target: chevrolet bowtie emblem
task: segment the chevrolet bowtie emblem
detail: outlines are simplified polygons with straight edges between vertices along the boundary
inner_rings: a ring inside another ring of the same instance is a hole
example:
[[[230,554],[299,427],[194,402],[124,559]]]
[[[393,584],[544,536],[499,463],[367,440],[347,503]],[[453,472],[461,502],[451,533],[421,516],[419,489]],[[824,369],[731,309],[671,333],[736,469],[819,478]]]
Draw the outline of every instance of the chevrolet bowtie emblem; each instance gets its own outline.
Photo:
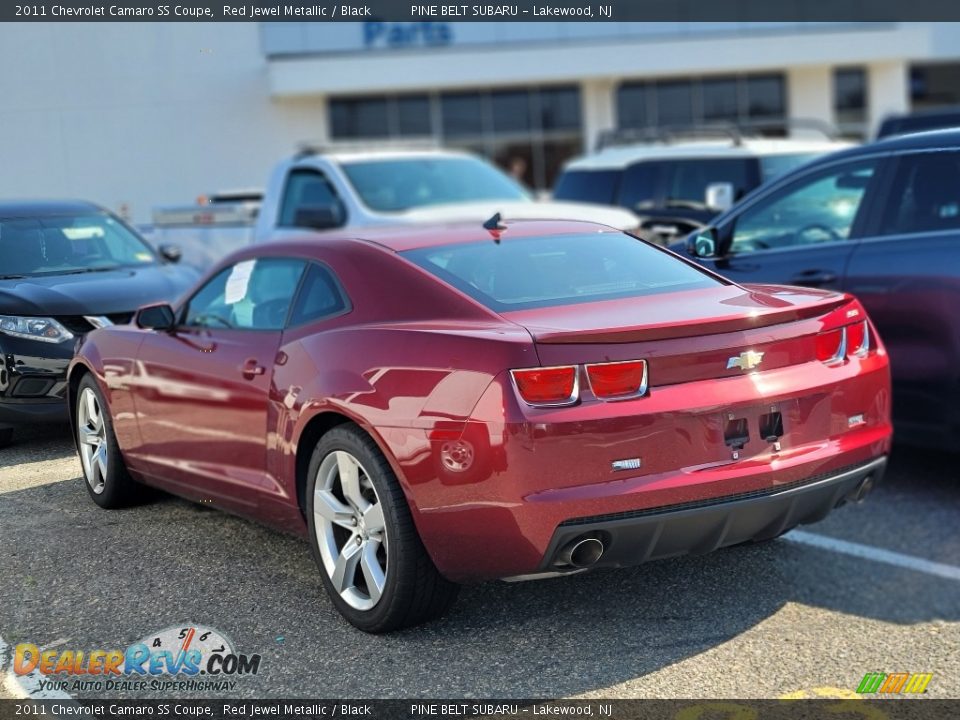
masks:
[[[738,356],[730,357],[727,362],[727,369],[739,368],[743,370],[750,370],[758,366],[761,362],[764,355],[764,352],[747,351]]]

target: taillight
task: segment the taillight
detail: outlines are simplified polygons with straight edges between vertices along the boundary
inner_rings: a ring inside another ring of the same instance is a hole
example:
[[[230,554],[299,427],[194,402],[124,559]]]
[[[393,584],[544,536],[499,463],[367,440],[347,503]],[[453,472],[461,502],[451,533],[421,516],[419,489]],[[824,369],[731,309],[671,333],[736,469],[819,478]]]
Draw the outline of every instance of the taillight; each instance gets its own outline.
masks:
[[[589,364],[585,366],[590,387],[595,396],[604,400],[626,399],[639,396],[645,393],[647,382],[647,365],[645,360],[614,362],[598,364]]]
[[[843,328],[834,330],[818,334],[816,338],[816,358],[822,362],[829,363],[834,363],[842,361],[845,356],[845,346],[844,348],[845,333]]]
[[[870,346],[869,330],[867,321],[862,321],[847,327],[846,330],[847,335],[846,340],[847,353],[852,356],[863,357],[869,352]]]
[[[870,333],[868,324],[865,320],[837,329],[818,334],[816,338],[816,356],[818,360],[827,364],[840,364],[848,357],[865,357],[870,351]]]
[[[511,374],[519,394],[526,403],[533,406],[550,407],[569,405],[574,404],[579,399],[578,366],[551,367],[511,370]]]

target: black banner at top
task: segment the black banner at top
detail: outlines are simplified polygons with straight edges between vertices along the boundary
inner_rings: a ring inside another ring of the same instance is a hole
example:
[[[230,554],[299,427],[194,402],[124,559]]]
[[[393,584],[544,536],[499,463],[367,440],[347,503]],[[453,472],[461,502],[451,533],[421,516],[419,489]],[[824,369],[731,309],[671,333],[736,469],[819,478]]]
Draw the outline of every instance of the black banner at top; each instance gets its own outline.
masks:
[[[330,0],[230,0],[215,2],[204,0],[163,1],[139,0],[38,0],[34,2],[0,4],[0,20],[36,22],[103,21],[183,21],[188,22],[240,21],[282,22],[305,21],[330,22],[378,20],[382,21],[535,22],[685,22],[698,21],[739,22],[833,22],[960,21],[960,3],[955,0],[573,0],[518,0],[512,3],[474,2],[469,3],[398,0],[373,0],[342,2]]]

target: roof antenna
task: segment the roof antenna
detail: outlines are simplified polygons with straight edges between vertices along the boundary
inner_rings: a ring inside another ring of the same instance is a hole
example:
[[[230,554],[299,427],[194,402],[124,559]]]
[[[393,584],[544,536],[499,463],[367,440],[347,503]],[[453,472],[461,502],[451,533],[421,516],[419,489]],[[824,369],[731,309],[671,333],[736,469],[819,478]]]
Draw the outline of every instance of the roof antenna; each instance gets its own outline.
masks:
[[[497,212],[493,216],[483,223],[483,227],[490,232],[493,239],[496,244],[500,244],[501,236],[502,232],[507,229],[506,225],[502,222],[501,213]]]

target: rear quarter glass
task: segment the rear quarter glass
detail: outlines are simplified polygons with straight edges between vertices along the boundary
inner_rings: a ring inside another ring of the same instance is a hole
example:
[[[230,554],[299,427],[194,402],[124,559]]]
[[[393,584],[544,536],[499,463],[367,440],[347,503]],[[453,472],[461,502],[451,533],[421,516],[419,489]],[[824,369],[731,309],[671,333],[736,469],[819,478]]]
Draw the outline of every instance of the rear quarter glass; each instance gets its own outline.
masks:
[[[721,286],[721,281],[663,251],[621,233],[601,233],[511,238],[508,231],[497,244],[494,240],[415,249],[401,253],[407,259],[491,309],[500,312],[585,303]]]

